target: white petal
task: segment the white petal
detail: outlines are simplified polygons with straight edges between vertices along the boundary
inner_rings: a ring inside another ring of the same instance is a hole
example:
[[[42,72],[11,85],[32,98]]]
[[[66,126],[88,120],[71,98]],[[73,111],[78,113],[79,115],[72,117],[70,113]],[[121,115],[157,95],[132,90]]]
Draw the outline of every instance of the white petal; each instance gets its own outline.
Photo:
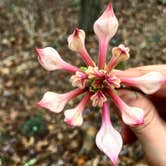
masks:
[[[43,49],[39,49],[37,48],[36,50],[38,54],[38,59],[40,63],[46,70],[50,71],[60,69],[62,68],[62,65],[64,61],[63,61],[58,52],[54,49],[50,47],[47,47]]]
[[[138,77],[122,77],[124,76],[120,77],[119,75],[119,79],[121,80],[122,84],[124,84],[130,86],[136,87],[143,91],[146,94],[152,94],[158,91],[165,82],[166,78],[159,72],[153,71],[151,72],[150,72],[142,76]]]
[[[105,10],[102,15],[98,18],[94,24],[94,26],[93,26],[95,34],[97,35],[99,39],[105,39],[110,40],[115,34],[117,30],[118,26],[118,21],[114,13],[112,6],[112,4],[110,3]]]
[[[84,45],[85,41],[85,34],[84,30],[76,28],[72,34],[70,36],[69,34],[68,41],[68,47],[72,50],[78,52],[83,51],[81,50],[85,48],[85,43]]]
[[[74,126],[81,126],[83,122],[83,111],[78,109],[77,110],[77,106],[76,108],[66,110],[64,113],[65,117],[65,120],[64,121],[68,124]]]
[[[137,79],[138,83],[137,87],[141,89],[144,93],[148,94],[152,94],[159,90],[161,87],[163,83],[162,84],[162,79],[164,79],[164,77],[161,73],[157,72],[153,71],[155,72],[152,72],[148,73],[143,76],[142,76]]]
[[[53,112],[57,113],[61,112],[64,108],[68,100],[65,100],[64,96],[63,98],[61,94],[59,94],[52,92],[46,92],[41,100],[37,105],[40,105],[38,106],[46,108]]]
[[[116,165],[119,153],[121,151],[122,145],[122,140],[121,136],[113,127],[109,126],[106,127],[102,126],[96,136],[96,143],[98,148],[102,151],[110,158],[114,165]]]
[[[128,107],[130,106],[126,107],[125,109],[121,110],[122,118],[123,122],[128,125],[131,126],[135,126],[144,124],[144,112],[141,108],[135,107]]]
[[[121,136],[113,127],[110,120],[110,116],[108,102],[105,102],[102,108],[102,125],[99,131],[96,136],[96,143],[98,148],[102,151],[110,158],[114,165],[115,166],[116,166],[118,158],[119,153],[122,147],[122,138]]]

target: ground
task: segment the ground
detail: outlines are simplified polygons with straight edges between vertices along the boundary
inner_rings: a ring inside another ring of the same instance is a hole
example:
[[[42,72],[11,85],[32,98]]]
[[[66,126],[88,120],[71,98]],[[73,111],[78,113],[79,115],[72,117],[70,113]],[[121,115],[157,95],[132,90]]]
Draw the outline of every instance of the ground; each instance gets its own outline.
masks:
[[[0,102],[0,165],[7,166],[23,165],[28,166],[32,165],[39,166],[60,166],[64,165],[89,166],[108,166],[112,164],[101,151],[98,150],[95,144],[95,135],[100,126],[100,113],[98,109],[88,107],[85,115],[83,127],[72,128],[66,125],[63,121],[63,113],[59,114],[54,114],[46,110],[36,107],[36,103],[40,100],[45,91],[52,91],[64,93],[72,88],[69,81],[70,75],[68,73],[59,71],[53,72],[47,72],[38,63],[35,47],[42,47],[51,46],[56,48],[64,59],[70,63],[77,66],[83,66],[84,64],[79,57],[68,49],[66,40],[69,35],[77,25],[77,21],[79,10],[78,0],[65,2],[61,2],[56,0],[52,1],[48,0],[47,2],[39,1],[33,3],[33,1],[21,1],[17,0],[13,3],[9,0],[1,0],[0,5]],[[131,59],[126,63],[125,68],[144,65],[161,64],[166,64],[166,23],[165,19],[166,15],[165,0],[126,0],[125,3],[119,0],[112,0],[116,15],[119,21],[119,28],[117,33],[110,44],[110,48],[108,51],[108,59],[109,59],[112,46],[121,43],[127,45],[130,49]],[[140,143],[137,142],[130,145],[125,145],[120,155],[118,165],[121,166],[147,166]],[[97,53],[98,49],[97,40],[94,34],[87,34],[86,43],[87,48],[94,60],[97,60]],[[75,103],[80,100],[69,102],[68,107],[73,107]],[[111,117],[117,128],[117,120],[116,116]],[[105,0],[103,7],[110,1]]]

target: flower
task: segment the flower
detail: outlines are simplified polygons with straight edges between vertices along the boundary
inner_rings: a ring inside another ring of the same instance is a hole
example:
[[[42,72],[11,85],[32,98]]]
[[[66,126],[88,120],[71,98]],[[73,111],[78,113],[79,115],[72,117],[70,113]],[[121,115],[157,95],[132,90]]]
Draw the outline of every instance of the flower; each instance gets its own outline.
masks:
[[[101,127],[96,136],[96,141],[97,147],[107,155],[112,161],[115,166],[117,163],[118,155],[122,147],[122,140],[121,136],[113,127],[110,120],[110,114],[108,108],[108,104],[106,101],[103,105],[102,110],[102,123]]]
[[[66,110],[64,114],[65,115],[65,119],[64,121],[68,124],[72,125],[73,126],[78,126],[82,125],[83,121],[83,112],[90,98],[91,94],[88,92],[81,101],[75,108]]]
[[[84,89],[75,89],[71,91],[63,94],[60,94],[52,92],[49,91],[45,93],[43,97],[37,104],[37,105],[41,107],[46,108],[53,112],[58,113],[62,111],[67,103],[73,98],[79,95],[84,92]]]
[[[115,34],[117,30],[118,26],[118,21],[114,13],[113,8],[111,2],[107,7],[105,11],[103,13],[96,21],[94,24],[94,31],[97,36],[99,40],[99,51],[98,62],[98,66],[99,68],[103,68],[105,63],[107,49],[109,41]]]
[[[69,34],[68,41],[68,46],[71,50],[76,52],[79,53],[82,58],[86,64],[90,66],[94,66],[94,63],[87,51],[85,47],[85,32],[82,30],[77,28],[76,27],[74,31],[70,36]]]
[[[36,50],[38,54],[38,58],[39,62],[43,67],[45,69],[49,71],[57,70],[61,69],[65,70],[69,72],[75,72],[79,70],[78,68],[69,64],[62,59],[59,54],[56,50],[50,47],[47,47],[43,49],[36,48]]]
[[[121,77],[120,79],[123,84],[126,85],[136,87],[138,88],[146,94],[152,94],[159,90],[160,88],[166,81],[165,77],[160,73],[155,71],[151,71],[153,72],[150,72],[144,75],[139,77],[127,78],[126,78],[122,76]]]
[[[50,47],[47,47],[43,49],[36,49],[38,54],[38,59],[41,65],[47,70],[51,71],[61,69],[72,73],[71,80],[72,86],[77,88],[69,92],[62,94],[51,92],[46,92],[41,100],[37,105],[48,109],[53,112],[58,113],[62,111],[70,100],[84,93],[84,97],[76,107],[71,109],[67,109],[64,113],[66,123],[73,126],[80,126],[83,122],[83,113],[90,100],[92,101],[92,106],[95,107],[97,106],[101,108],[102,114],[102,124],[100,129],[96,136],[96,143],[98,148],[108,156],[115,166],[117,163],[119,153],[122,147],[122,139],[119,133],[113,127],[110,120],[109,105],[110,98],[120,110],[122,121],[129,126],[136,126],[144,124],[144,112],[141,108],[128,106],[117,94],[116,91],[121,85],[132,86],[138,88],[146,94],[152,94],[159,90],[163,84],[166,84],[166,79],[161,73],[154,71],[136,78],[125,77],[119,73],[117,76],[113,69],[122,61],[126,61],[129,57],[129,48],[121,44],[113,48],[112,49],[112,56],[110,60],[107,64],[105,62],[107,49],[109,40],[115,35],[118,27],[118,21],[114,13],[111,2],[104,12],[94,24],[94,30],[99,40],[99,50],[98,65],[96,65],[88,53],[85,47],[85,33],[83,30],[76,28],[72,34],[68,38],[68,44],[69,48],[79,54],[87,66],[79,68],[69,64],[62,59],[56,50]]]

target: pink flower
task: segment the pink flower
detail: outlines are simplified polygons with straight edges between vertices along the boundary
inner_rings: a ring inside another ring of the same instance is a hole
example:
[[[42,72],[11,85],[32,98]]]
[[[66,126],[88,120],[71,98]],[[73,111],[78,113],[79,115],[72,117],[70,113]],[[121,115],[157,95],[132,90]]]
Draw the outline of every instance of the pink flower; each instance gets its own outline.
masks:
[[[119,96],[114,93],[113,91],[109,90],[108,92],[110,96],[113,100],[115,104],[119,109],[121,113],[122,119],[124,123],[130,126],[136,126],[144,124],[144,112],[141,108],[135,107],[131,107],[129,106],[121,100]]]
[[[111,2],[103,13],[96,21],[94,24],[94,31],[97,36],[99,40],[99,51],[98,64],[99,68],[103,68],[105,63],[107,49],[109,40],[114,36],[117,30],[118,26],[118,21],[114,13]]]
[[[81,101],[75,108],[66,110],[64,114],[65,115],[65,119],[64,121],[68,124],[74,126],[78,126],[82,125],[83,121],[83,113],[85,109],[86,105],[87,105],[90,98],[91,94],[88,92],[86,96],[84,96],[84,97]]]
[[[126,85],[136,87],[138,88],[146,94],[152,94],[159,90],[163,84],[164,85],[166,83],[166,79],[160,72],[152,71],[154,72],[150,72],[142,76],[133,78],[126,78],[122,76],[120,79],[123,84]]]
[[[37,104],[37,105],[41,107],[46,108],[53,112],[58,113],[62,111],[67,103],[73,98],[74,98],[79,95],[83,93],[84,91],[84,89],[75,89],[71,91],[63,94],[60,94],[52,92],[49,91],[45,93],[43,97]]]
[[[92,60],[85,47],[85,33],[83,30],[76,28],[72,34],[68,38],[68,44],[69,48],[79,54],[87,66],[85,67],[78,68],[69,64],[62,59],[56,50],[50,47],[47,47],[43,49],[36,49],[38,54],[38,59],[41,65],[47,70],[51,71],[60,69],[73,73],[70,80],[73,86],[78,88],[64,94],[59,94],[51,92],[46,92],[38,105],[56,113],[58,113],[62,111],[67,103],[72,99],[85,92],[86,94],[81,101],[75,108],[69,109],[64,112],[65,118],[65,122],[73,126],[80,126],[83,122],[83,113],[90,99],[93,107],[99,106],[102,111],[102,125],[96,137],[96,143],[99,149],[105,153],[112,161],[115,166],[117,163],[118,155],[122,146],[122,139],[120,135],[112,126],[109,116],[108,103],[110,98],[120,110],[122,119],[124,123],[130,126],[136,126],[144,124],[144,111],[140,108],[128,106],[117,94],[116,91],[121,85],[132,86],[138,88],[148,95],[154,93],[160,89],[162,85],[166,84],[166,78],[160,73],[154,71],[140,77],[131,78],[129,77],[124,77],[123,74],[117,74],[113,70],[119,62],[126,61],[129,57],[129,48],[121,44],[119,46],[112,48],[112,57],[108,63],[105,62],[107,49],[109,40],[115,35],[118,27],[118,22],[113,10],[111,2],[104,12],[94,24],[94,30],[99,40],[99,48],[98,67]]]
[[[108,62],[107,71],[108,71],[112,70],[115,66],[119,64],[120,62],[125,61],[129,58],[129,48],[124,46],[125,45],[121,44],[117,47],[114,47],[112,50],[112,56],[109,63]]]
[[[38,59],[40,63],[43,67],[44,68],[49,71],[51,71],[61,69],[71,72],[75,72],[80,70],[76,67],[69,64],[62,59],[59,54],[56,50],[50,47],[47,47],[43,49],[36,48],[36,50],[38,54]]]
[[[94,62],[93,61],[89,55],[85,47],[85,32],[83,30],[76,28],[72,34],[70,36],[69,34],[68,41],[68,45],[70,49],[80,54],[80,55],[86,64],[90,66],[94,66]]]
[[[107,155],[113,163],[114,165],[115,166],[117,165],[118,155],[122,147],[122,140],[121,136],[118,131],[115,130],[112,125],[110,119],[110,114],[108,108],[108,104],[107,102],[103,104],[102,111],[102,123],[101,127],[96,136],[96,141],[97,147]]]

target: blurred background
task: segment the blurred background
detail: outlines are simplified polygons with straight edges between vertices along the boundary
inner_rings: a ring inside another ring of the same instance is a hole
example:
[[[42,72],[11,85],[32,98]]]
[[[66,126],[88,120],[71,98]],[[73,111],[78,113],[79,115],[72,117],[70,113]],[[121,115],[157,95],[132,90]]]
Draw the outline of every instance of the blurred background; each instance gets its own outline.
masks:
[[[62,93],[67,92],[72,88],[69,82],[70,74],[62,71],[48,72],[41,67],[38,62],[35,47],[42,47],[51,46],[58,50],[63,59],[72,64],[78,66],[83,66],[84,64],[78,56],[67,48],[67,36],[72,33],[75,27],[79,27],[86,30],[86,46],[92,57],[96,62],[98,53],[98,42],[93,32],[92,27],[94,21],[102,12],[110,1],[108,0],[6,0],[0,0],[0,166],[85,166],[111,166],[111,163],[103,153],[98,150],[95,144],[95,135],[100,126],[101,119],[100,111],[89,106],[86,110],[83,126],[78,128],[72,128],[63,122],[64,117],[63,113],[59,114],[54,114],[46,110],[36,107],[36,104],[47,90]],[[166,0],[112,0],[113,6],[117,17],[119,21],[119,28],[117,33],[110,43],[110,47],[107,58],[109,59],[112,47],[122,43],[129,47],[131,58],[122,68],[127,68],[136,66],[166,63]],[[132,143],[134,144],[124,146],[119,158],[118,166],[147,166],[141,146],[139,142]],[[70,102],[66,108],[71,108],[80,100],[78,99]],[[112,121],[116,128],[118,127],[116,115],[112,115]]]

